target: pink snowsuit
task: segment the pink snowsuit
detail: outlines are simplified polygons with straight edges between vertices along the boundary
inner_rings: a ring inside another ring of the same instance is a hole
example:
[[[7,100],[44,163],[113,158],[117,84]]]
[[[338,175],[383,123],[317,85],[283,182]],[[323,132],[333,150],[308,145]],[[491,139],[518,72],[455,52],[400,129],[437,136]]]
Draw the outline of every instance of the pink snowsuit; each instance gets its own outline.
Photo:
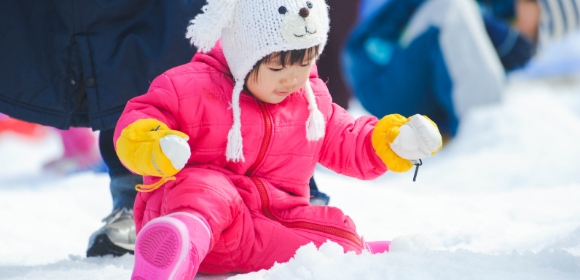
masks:
[[[207,220],[213,233],[209,253],[202,262],[199,271],[205,273],[247,272],[270,268],[274,263],[288,261],[299,247],[312,242],[318,247],[329,239],[343,246],[345,251],[361,252],[363,245],[352,220],[336,207],[309,205],[309,180],[317,163],[342,174],[362,179],[373,179],[386,172],[386,167],[375,153],[371,143],[371,134],[377,119],[369,116],[355,119],[342,108],[334,104],[324,82],[318,78],[316,67],[313,67],[310,78],[318,107],[325,117],[326,130],[324,139],[312,142],[307,141],[305,124],[309,114],[307,99],[303,88],[278,104],[269,104],[259,101],[246,91],[242,93],[240,99],[244,162],[235,163],[226,161],[225,152],[228,132],[233,124],[232,112],[229,107],[234,83],[219,42],[208,54],[197,53],[190,63],[169,70],[153,81],[148,92],[129,101],[116,127],[115,142],[125,127],[139,119],[154,118],[163,122],[171,128],[188,134],[192,154],[183,170],[176,175],[176,179],[149,193],[139,193],[135,202],[134,211],[137,233],[150,220],[176,211],[197,212]],[[144,184],[156,183],[160,178],[144,176]]]

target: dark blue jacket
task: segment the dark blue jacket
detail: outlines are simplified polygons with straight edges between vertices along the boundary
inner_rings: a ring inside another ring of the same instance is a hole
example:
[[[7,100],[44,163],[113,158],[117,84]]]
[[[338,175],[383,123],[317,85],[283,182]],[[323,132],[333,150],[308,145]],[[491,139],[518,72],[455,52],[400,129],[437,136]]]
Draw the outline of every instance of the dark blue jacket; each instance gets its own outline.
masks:
[[[18,119],[64,129],[73,126],[91,127],[95,130],[113,129],[128,99],[146,92],[153,78],[170,68],[189,61],[196,51],[185,38],[187,24],[201,9],[205,0],[2,0],[0,6],[0,112]]]
[[[447,70],[439,44],[439,29],[435,27],[429,29],[416,39],[406,48],[401,47],[398,42],[409,21],[414,13],[425,0],[392,0],[382,6],[357,26],[348,41],[344,52],[343,61],[345,76],[361,104],[368,112],[380,118],[388,114],[397,113],[408,116],[418,113],[428,116],[437,123],[441,132],[447,135],[455,135],[458,124],[458,120],[453,107],[451,96],[453,83]]]
[[[402,46],[399,41],[417,10],[428,0],[367,0],[362,3],[372,8],[362,8],[364,16],[352,33],[347,42],[343,56],[343,68],[346,79],[364,108],[370,113],[380,118],[387,114],[398,113],[408,116],[417,113],[427,115],[438,124],[440,131],[446,136],[455,136],[460,120],[454,104],[453,91],[458,78],[451,76],[440,45],[440,29],[435,23],[415,38],[409,45]],[[533,53],[533,45],[518,33],[512,30],[507,22],[490,16],[485,16],[484,21],[487,33],[505,69],[510,70],[523,66]],[[510,1],[488,0],[482,1],[501,10]]]

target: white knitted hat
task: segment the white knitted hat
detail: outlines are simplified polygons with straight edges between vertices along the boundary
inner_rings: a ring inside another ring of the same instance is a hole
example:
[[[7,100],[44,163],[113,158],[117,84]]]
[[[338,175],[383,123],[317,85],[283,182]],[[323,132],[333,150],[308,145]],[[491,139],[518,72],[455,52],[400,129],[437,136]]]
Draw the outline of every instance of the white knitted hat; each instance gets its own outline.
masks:
[[[226,153],[226,159],[234,162],[244,161],[241,131],[241,115],[239,103],[239,96],[244,87],[244,80],[258,61],[275,52],[306,49],[319,45],[321,53],[326,43],[329,27],[328,7],[325,0],[208,0],[208,4],[203,7],[203,13],[196,16],[190,23],[186,37],[197,47],[199,52],[206,52],[213,48],[216,42],[221,38],[223,51],[235,81],[232,98],[233,126],[229,132]],[[324,136],[325,126],[324,119],[316,104],[310,83],[306,82],[305,88],[309,105],[310,115],[307,121],[306,137],[310,141],[320,140]]]

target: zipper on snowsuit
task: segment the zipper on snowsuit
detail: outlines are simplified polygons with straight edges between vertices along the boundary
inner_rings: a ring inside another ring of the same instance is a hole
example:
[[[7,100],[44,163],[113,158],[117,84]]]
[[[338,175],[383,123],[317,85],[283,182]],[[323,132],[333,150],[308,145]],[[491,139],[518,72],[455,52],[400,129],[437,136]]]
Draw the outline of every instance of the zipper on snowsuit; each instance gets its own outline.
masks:
[[[263,160],[271,140],[272,128],[272,122],[270,114],[268,112],[265,104],[259,101],[258,104],[264,118],[265,134],[256,160],[253,165],[249,168],[246,174],[256,186],[260,194],[261,205],[261,209],[264,215],[270,219],[277,222],[286,227],[291,228],[299,228],[317,231],[339,237],[350,241],[360,248],[363,248],[361,240],[359,239],[357,235],[345,230],[335,227],[322,225],[310,222],[286,222],[279,219],[273,215],[270,209],[270,201],[265,187],[261,180],[255,177],[250,177]]]

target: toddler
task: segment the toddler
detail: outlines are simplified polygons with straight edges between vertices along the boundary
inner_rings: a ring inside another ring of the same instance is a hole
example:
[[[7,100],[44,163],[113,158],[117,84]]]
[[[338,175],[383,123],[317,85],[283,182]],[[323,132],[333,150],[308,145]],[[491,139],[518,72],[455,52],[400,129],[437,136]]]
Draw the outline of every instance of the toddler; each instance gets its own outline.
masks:
[[[333,103],[324,82],[318,78],[315,63],[325,45],[329,28],[328,7],[324,0],[209,0],[204,12],[191,21],[186,37],[200,50],[190,63],[171,69],[155,79],[147,93],[131,100],[127,105],[117,125],[114,139],[118,156],[129,169],[144,176],[144,184],[136,186],[139,191],[134,208],[137,236],[133,279],[191,279],[199,272],[211,274],[234,272],[247,272],[270,268],[274,263],[288,261],[299,247],[312,242],[318,246],[329,240],[341,245],[345,252],[369,250],[374,253],[388,250],[388,242],[367,243],[357,234],[354,222],[338,208],[309,204],[309,182],[317,162],[339,173],[362,179],[374,179],[388,170],[403,172],[412,168],[415,161],[435,154],[441,148],[441,137],[436,125],[424,116],[416,115],[409,118],[394,114],[379,120],[370,116],[355,119],[344,109]]]

